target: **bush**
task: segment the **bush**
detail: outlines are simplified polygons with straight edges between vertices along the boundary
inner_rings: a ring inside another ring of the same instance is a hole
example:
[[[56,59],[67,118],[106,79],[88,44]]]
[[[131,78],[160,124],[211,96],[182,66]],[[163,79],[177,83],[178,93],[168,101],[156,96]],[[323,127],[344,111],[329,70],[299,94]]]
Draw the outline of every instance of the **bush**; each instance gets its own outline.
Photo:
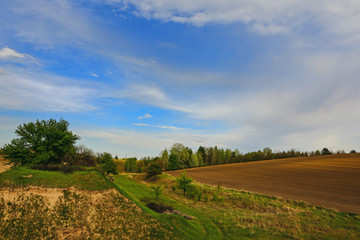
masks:
[[[152,190],[153,189],[156,196],[157,199],[161,194],[162,192],[162,186],[160,185],[156,185],[158,186],[151,186]]]

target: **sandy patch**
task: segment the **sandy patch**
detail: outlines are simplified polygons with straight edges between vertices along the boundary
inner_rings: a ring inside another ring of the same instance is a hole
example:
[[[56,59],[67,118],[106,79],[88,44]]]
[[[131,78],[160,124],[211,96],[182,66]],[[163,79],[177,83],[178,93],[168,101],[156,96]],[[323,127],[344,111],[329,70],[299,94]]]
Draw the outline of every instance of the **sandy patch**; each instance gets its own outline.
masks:
[[[72,187],[70,188],[44,188],[32,186],[27,187],[19,188],[6,188],[0,189],[0,197],[2,196],[5,201],[15,202],[18,197],[22,195],[26,197],[33,195],[37,195],[41,196],[49,202],[49,207],[51,208],[56,205],[56,203],[63,194],[64,190],[69,190],[77,194],[85,194],[93,202],[100,200],[105,194],[113,192],[114,193],[119,193],[115,189],[111,189],[102,191],[91,191],[79,190]]]
[[[3,172],[10,168],[10,166],[9,165],[5,165],[5,161],[1,155],[0,158],[0,172]]]

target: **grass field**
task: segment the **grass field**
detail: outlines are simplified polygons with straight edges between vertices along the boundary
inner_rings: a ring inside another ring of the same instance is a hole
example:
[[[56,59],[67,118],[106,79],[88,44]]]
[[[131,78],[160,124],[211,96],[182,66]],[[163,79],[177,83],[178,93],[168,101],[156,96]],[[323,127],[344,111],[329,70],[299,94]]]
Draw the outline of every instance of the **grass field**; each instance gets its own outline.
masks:
[[[360,154],[345,154],[343,155],[332,155],[311,157],[297,158],[240,163],[197,168],[185,170],[189,176],[200,182],[215,185],[219,184],[225,187],[255,192],[272,196],[280,196],[288,199],[305,201],[313,205],[327,207],[346,212],[351,212],[360,213]],[[167,173],[177,177],[182,171],[172,171]]]

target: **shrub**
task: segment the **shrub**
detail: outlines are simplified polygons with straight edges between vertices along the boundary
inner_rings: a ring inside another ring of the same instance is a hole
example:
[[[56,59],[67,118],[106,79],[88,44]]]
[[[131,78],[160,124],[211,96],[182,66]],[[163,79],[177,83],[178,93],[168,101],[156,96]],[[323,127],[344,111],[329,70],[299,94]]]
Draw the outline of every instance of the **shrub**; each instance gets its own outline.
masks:
[[[156,185],[158,186],[151,186],[152,190],[153,189],[156,196],[157,199],[161,194],[162,192],[162,186],[160,185]]]
[[[176,179],[177,185],[178,188],[183,190],[184,195],[185,197],[186,192],[187,188],[188,190],[190,186],[193,181],[194,180],[189,177],[187,177],[186,172],[184,172]]]

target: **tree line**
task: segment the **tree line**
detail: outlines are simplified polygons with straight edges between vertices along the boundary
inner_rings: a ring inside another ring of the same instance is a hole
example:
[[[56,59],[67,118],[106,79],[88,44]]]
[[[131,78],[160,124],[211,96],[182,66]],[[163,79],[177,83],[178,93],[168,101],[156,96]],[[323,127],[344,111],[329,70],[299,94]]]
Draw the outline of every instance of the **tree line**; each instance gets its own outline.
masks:
[[[200,146],[197,151],[193,151],[191,148],[187,147],[180,143],[176,143],[169,149],[165,149],[156,157],[145,157],[139,160],[135,158],[127,158],[125,164],[125,171],[130,172],[146,172],[148,168],[151,164],[158,164],[162,169],[167,171],[199,167],[233,163],[247,162],[254,161],[286,158],[314,156],[335,154],[327,148],[322,148],[324,149],[309,152],[299,151],[293,149],[286,151],[273,151],[271,148],[267,147],[262,150],[255,151],[246,153],[242,153],[236,149],[235,150],[219,148],[217,146],[213,147],[206,147]],[[342,150],[340,150],[335,153],[340,154],[346,153]],[[357,153],[353,149],[350,153]]]
[[[61,118],[59,121],[51,119],[47,121],[43,120],[20,125],[15,131],[18,137],[1,148],[0,152],[9,163],[14,166],[28,166],[40,169],[72,171],[79,169],[79,166],[88,167],[95,167],[107,174],[111,173],[116,174],[118,170],[124,170],[127,172],[147,172],[149,176],[158,175],[161,171],[170,170],[174,170],[233,163],[275,159],[321,155],[334,154],[326,148],[310,152],[303,152],[292,149],[288,151],[274,151],[267,147],[261,150],[245,153],[245,154],[236,149],[234,150],[215,147],[206,147],[200,146],[196,152],[180,143],[174,143],[170,149],[165,149],[156,157],[145,157],[139,160],[135,158],[128,158],[119,161],[116,155],[114,160],[110,153],[99,153],[95,154],[92,150],[83,146],[76,146],[75,142],[81,138],[68,129],[69,123]],[[338,154],[346,152],[343,151],[337,151]],[[350,153],[357,153],[353,149]]]

